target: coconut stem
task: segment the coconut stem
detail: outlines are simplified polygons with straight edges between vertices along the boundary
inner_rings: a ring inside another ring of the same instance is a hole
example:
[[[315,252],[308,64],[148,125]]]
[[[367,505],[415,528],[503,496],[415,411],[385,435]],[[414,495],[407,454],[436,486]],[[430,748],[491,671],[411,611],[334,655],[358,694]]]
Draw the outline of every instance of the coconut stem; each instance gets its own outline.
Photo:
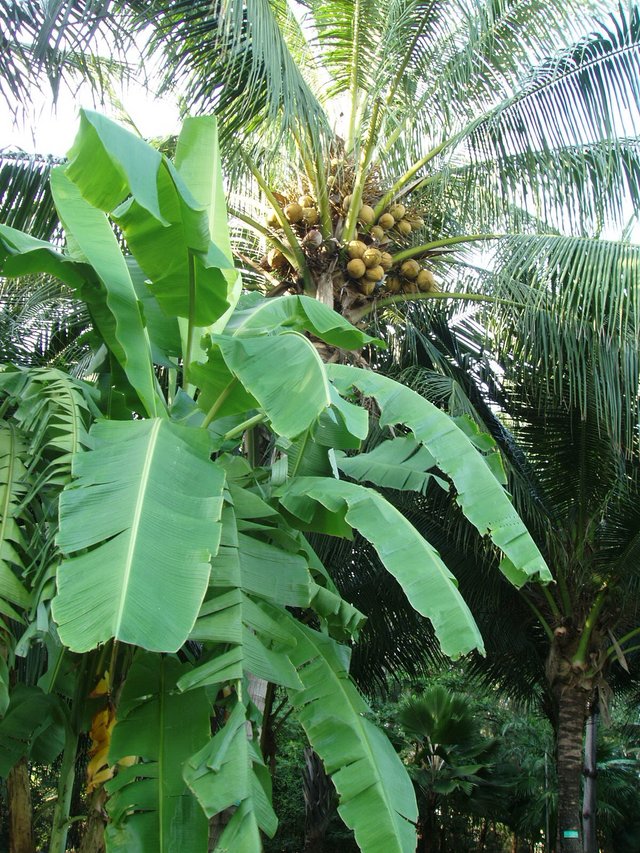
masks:
[[[350,312],[349,319],[354,323],[371,313],[374,309],[378,309],[398,303],[429,299],[439,300],[448,299],[459,299],[463,301],[487,302],[495,304],[504,304],[524,308],[523,304],[515,301],[474,293],[446,292],[434,291],[432,292],[405,294],[399,294],[372,302],[355,311]]]
[[[361,153],[360,162],[352,192],[352,196],[342,237],[343,243],[347,243],[354,238],[368,168],[371,161],[375,142],[377,125],[380,106],[380,102],[376,101],[370,119],[366,143]]]
[[[273,194],[267,185],[265,180],[255,165],[244,153],[242,157],[272,206],[290,244],[291,251],[295,259],[295,266],[302,277],[305,292],[311,296],[315,296],[316,287],[295,233]]]
[[[230,214],[248,225],[253,229],[264,236],[279,249],[282,253],[293,266],[296,266],[296,259],[290,248],[278,238],[267,228],[263,226],[251,217],[236,210],[230,209]]]
[[[359,93],[358,90],[358,77],[360,53],[360,43],[361,33],[360,20],[361,4],[360,0],[355,1],[353,15],[353,52],[351,58],[350,91],[350,98],[351,102],[350,107],[349,126],[347,135],[346,150],[351,151],[355,141],[356,117],[358,110]]]
[[[466,235],[448,238],[417,246],[412,247],[397,253],[392,256],[394,263],[396,263],[436,249],[461,243],[487,241],[498,239],[504,235],[496,234],[477,234],[475,235]]]

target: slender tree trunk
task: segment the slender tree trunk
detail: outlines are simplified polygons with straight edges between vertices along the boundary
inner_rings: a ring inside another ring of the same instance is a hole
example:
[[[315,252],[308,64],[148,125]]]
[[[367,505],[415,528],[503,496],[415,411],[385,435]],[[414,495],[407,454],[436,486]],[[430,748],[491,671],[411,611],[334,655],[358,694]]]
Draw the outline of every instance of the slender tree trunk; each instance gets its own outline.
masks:
[[[87,818],[78,853],[104,853],[105,849],[104,834],[106,823],[106,815],[104,811],[104,806],[106,799],[106,792],[102,785],[92,793],[87,808]]]
[[[558,813],[557,846],[559,853],[583,853],[581,793],[580,789],[583,769],[583,741],[587,707],[588,693],[579,685],[569,680],[564,683],[557,683],[555,691],[558,707],[558,717],[556,737],[558,790]]]
[[[32,804],[28,762],[26,758],[22,758],[9,772],[7,783],[9,806],[9,834],[10,842],[9,853],[34,853],[34,846],[32,822]]]
[[[584,835],[584,853],[598,853],[596,817],[596,787],[597,765],[597,726],[598,714],[597,699],[592,704],[587,722],[585,742],[584,765],[583,829]]]
[[[67,836],[69,825],[69,812],[75,778],[75,770],[78,741],[78,734],[75,730],[70,728],[67,732],[60,771],[58,786],[58,794],[52,824],[52,830],[49,849],[50,853],[65,853]]]

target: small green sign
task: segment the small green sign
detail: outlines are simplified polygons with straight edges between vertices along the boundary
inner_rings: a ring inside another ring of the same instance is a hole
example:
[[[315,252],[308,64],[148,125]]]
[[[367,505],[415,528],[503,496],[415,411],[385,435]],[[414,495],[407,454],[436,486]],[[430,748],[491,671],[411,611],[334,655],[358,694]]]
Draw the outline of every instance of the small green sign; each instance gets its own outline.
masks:
[[[564,830],[563,833],[563,837],[566,838],[575,838],[575,839],[579,838],[579,832],[576,830]]]

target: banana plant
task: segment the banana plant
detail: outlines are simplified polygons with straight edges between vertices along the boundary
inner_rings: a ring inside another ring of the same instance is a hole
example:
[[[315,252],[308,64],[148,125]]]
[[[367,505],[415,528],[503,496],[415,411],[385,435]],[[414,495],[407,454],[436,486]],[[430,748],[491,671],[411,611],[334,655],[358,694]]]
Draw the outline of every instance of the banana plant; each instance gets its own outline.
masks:
[[[66,239],[64,248],[0,225],[0,275],[11,278],[43,272],[62,280],[86,304],[98,343],[90,373],[80,380],[59,371],[4,369],[0,376],[2,407],[0,474],[0,607],[4,664],[0,668],[0,772],[34,751],[48,731],[64,757],[50,850],[64,852],[79,733],[89,731],[93,742],[87,787],[105,798],[107,851],[207,851],[210,820],[218,822],[217,850],[256,851],[276,830],[269,776],[259,748],[260,713],[247,686],[256,677],[285,688],[312,746],[324,763],[340,797],[339,812],[363,851],[414,851],[418,814],[410,777],[390,744],[370,719],[367,704],[348,677],[350,647],[365,616],[341,597],[306,536],[311,531],[349,539],[357,531],[369,540],[416,610],[431,620],[443,650],[453,658],[483,647],[482,637],[451,573],[435,550],[374,487],[452,489],[465,517],[502,552],[501,568],[514,585],[552,580],[549,570],[504,490],[497,451],[490,441],[474,442],[458,424],[419,395],[390,379],[352,364],[362,348],[383,346],[317,299],[301,294],[276,299],[244,292],[232,261],[214,117],[186,120],[172,161],[120,126],[91,111],[82,111],[80,129],[66,164],[52,171],[50,186]],[[371,453],[360,454],[374,407],[389,437]],[[13,687],[18,659],[34,660],[31,682]],[[26,719],[25,689],[42,710]]]

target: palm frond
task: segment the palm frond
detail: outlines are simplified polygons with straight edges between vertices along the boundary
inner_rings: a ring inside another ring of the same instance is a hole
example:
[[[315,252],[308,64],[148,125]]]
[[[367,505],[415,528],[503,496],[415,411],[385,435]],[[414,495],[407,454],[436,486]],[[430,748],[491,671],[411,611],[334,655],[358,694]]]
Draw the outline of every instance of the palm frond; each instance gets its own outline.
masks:
[[[638,110],[638,76],[640,69],[640,11],[633,6],[627,11],[621,6],[619,12],[602,21],[597,31],[559,52],[531,73],[516,92],[472,124],[465,143],[471,160],[495,159],[500,166],[504,158],[533,151],[549,152],[554,149],[605,141],[620,135],[620,127],[637,128],[640,121]]]
[[[19,230],[27,231],[33,236],[43,240],[51,240],[59,229],[59,221],[50,190],[49,181],[51,169],[63,161],[57,158],[30,155],[23,152],[2,150],[0,154],[0,219],[3,223]]]
[[[153,0],[153,3],[128,3],[130,24],[135,30],[151,27],[148,49],[161,55],[164,73],[161,91],[172,91],[179,81],[182,97],[192,111],[216,110],[222,138],[228,142],[238,135],[247,137],[257,130],[265,131],[265,123],[277,128],[278,135],[300,123],[309,128],[316,128],[319,137],[326,126],[321,107],[309,88],[285,40],[285,32],[295,32],[295,24],[284,0],[234,0],[224,3],[207,0],[168,2],[164,0]],[[287,26],[281,30],[283,20]]]
[[[71,73],[76,72],[99,93],[104,92],[103,61],[96,49],[98,35],[106,37],[101,40],[102,47],[111,43],[114,55],[119,51],[122,56],[131,39],[111,13],[112,0],[25,0],[8,0],[0,8],[0,94],[11,108],[15,109],[30,102],[33,89],[47,79],[55,102],[62,80],[68,80]]]

